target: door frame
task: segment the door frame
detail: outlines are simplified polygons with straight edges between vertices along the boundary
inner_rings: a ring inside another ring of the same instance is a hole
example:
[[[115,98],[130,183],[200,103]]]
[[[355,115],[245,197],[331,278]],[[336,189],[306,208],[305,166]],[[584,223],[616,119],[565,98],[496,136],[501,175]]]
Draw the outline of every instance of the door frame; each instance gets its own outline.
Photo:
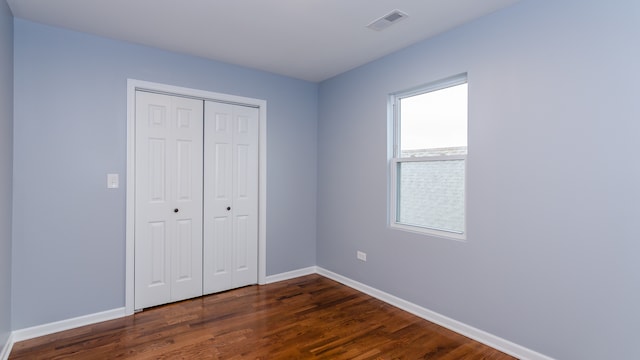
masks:
[[[258,197],[258,284],[266,284],[266,192],[267,150],[266,141],[267,117],[266,100],[257,99],[194,89],[133,79],[127,79],[127,162],[126,185],[126,246],[125,251],[126,255],[125,272],[125,315],[130,315],[134,313],[134,299],[135,293],[134,282],[135,246],[135,155],[135,91],[140,90],[166,94],[254,107],[259,109],[259,167],[258,174],[259,178]]]

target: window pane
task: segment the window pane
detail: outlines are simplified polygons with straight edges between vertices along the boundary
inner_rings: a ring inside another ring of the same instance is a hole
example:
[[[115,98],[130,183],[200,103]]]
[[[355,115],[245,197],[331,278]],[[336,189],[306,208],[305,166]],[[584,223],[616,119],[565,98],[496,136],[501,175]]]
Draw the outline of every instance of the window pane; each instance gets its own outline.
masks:
[[[465,160],[446,160],[444,161],[407,162],[398,163],[397,175],[399,184],[397,198],[397,222],[403,224],[438,230],[460,233],[464,233],[464,218]]]
[[[466,154],[467,142],[467,83],[400,99],[400,152],[399,157],[411,157]]]

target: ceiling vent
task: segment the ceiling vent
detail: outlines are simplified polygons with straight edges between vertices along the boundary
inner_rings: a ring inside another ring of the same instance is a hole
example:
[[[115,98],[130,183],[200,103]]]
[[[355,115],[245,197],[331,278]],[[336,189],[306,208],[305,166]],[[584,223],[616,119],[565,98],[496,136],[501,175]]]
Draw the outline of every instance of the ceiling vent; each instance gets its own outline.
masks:
[[[385,29],[391,25],[396,23],[409,16],[407,14],[401,11],[396,9],[380,18],[375,20],[366,26],[369,28],[378,31]]]

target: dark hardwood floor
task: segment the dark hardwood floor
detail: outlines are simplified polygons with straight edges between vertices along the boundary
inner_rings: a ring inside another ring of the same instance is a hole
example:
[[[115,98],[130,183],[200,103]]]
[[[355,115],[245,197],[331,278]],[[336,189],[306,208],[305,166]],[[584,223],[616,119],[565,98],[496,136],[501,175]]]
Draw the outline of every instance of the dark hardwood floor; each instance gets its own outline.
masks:
[[[489,359],[496,360],[514,358],[319,275],[310,275],[264,286],[253,286],[149,309],[131,316],[71,330],[17,343],[13,347],[9,360],[30,359]]]

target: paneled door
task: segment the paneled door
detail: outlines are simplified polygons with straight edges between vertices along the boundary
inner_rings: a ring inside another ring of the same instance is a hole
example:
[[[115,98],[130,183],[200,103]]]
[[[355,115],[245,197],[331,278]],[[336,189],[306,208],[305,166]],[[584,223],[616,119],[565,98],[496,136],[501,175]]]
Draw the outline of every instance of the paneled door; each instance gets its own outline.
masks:
[[[202,295],[202,273],[203,167],[203,101],[173,96],[137,91],[135,101],[135,270],[135,310]]]
[[[259,109],[252,107],[205,101],[205,113],[204,136],[205,140],[204,171],[205,192],[204,217],[204,267],[203,292],[207,294],[258,283],[258,155],[259,151],[258,134]]]

